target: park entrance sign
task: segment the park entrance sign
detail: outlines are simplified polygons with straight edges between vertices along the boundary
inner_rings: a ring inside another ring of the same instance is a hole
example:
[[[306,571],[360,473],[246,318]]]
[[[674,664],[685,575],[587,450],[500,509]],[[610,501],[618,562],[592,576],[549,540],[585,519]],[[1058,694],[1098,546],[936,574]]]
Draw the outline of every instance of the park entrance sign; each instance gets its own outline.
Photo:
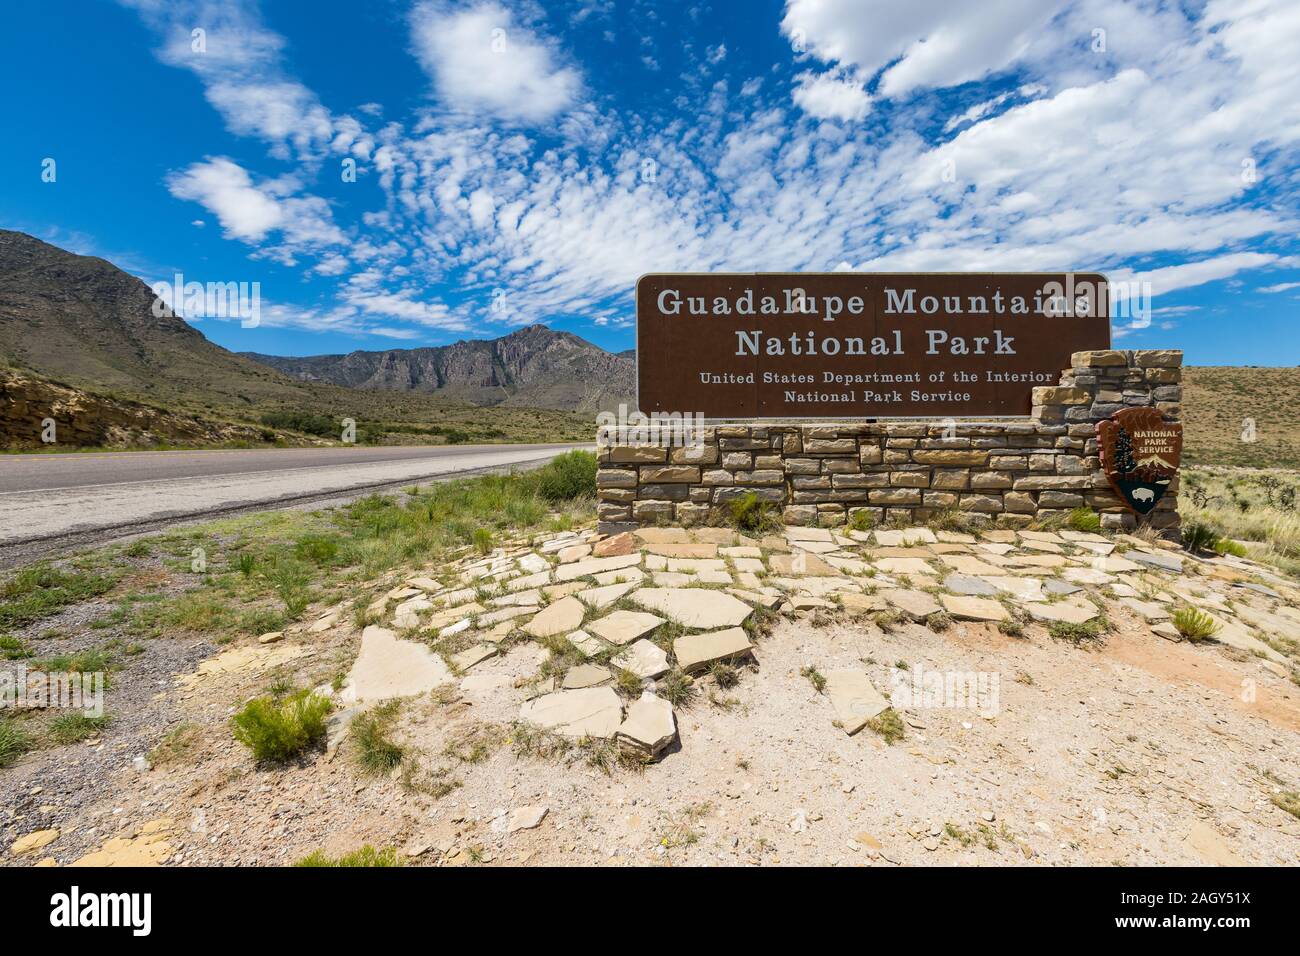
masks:
[[[649,274],[637,284],[638,407],[642,413],[684,413],[715,419],[907,417],[948,418],[1028,416],[1033,388],[1055,385],[1073,353],[1110,348],[1109,298],[1106,278],[1097,274],[1050,273],[866,274],[845,272],[816,274]]]

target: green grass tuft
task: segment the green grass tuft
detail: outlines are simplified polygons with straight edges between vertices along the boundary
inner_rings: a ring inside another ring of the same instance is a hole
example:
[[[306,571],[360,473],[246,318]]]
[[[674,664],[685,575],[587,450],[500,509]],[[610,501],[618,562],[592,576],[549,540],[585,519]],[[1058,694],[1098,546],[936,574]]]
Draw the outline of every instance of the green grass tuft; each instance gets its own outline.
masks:
[[[327,698],[311,692],[303,691],[281,700],[263,696],[250,702],[231,720],[234,738],[249,748],[258,762],[283,762],[322,741],[326,734],[326,720],[332,705]]]
[[[1176,610],[1172,617],[1172,623],[1182,636],[1189,641],[1195,643],[1203,641],[1211,637],[1220,630],[1221,626],[1206,613],[1191,607],[1183,607]]]

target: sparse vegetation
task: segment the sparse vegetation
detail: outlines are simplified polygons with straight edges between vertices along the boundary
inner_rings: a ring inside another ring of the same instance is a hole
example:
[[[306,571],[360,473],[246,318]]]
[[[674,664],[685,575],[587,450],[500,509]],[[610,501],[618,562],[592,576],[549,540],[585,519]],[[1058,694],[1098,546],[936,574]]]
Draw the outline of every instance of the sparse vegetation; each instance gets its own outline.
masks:
[[[249,748],[258,762],[284,762],[322,741],[326,733],[326,720],[332,704],[327,698],[312,692],[303,691],[278,700],[272,697],[259,698],[249,702],[231,721],[235,739]]]
[[[1273,804],[1300,820],[1300,792],[1292,791],[1284,791],[1273,795],[1269,798]]]
[[[0,628],[13,628],[25,626],[57,613],[62,608],[102,595],[115,585],[115,577],[106,574],[74,570],[45,563],[39,563],[19,569],[0,582]]]
[[[817,693],[822,693],[826,685],[826,678],[819,672],[815,666],[808,665],[801,668],[800,674],[809,681]]]
[[[1053,638],[1075,644],[1082,644],[1100,639],[1103,633],[1103,626],[1097,618],[1083,623],[1079,623],[1060,621],[1052,621],[1048,626],[1048,632]]]
[[[1087,533],[1098,533],[1101,529],[1101,517],[1091,509],[1086,507],[1080,507],[1072,510],[1066,518],[1066,524],[1075,531]]]
[[[402,863],[395,848],[391,847],[377,849],[368,844],[357,850],[335,858],[328,857],[321,851],[316,851],[294,863],[295,867],[316,868],[326,867],[330,868],[379,867],[401,867]]]
[[[1172,624],[1184,638],[1194,643],[1208,639],[1220,630],[1220,626],[1210,615],[1195,608],[1189,606],[1177,609],[1172,616]]]
[[[203,733],[197,724],[187,722],[179,725],[169,732],[158,745],[151,750],[148,756],[150,763],[157,767],[181,763],[193,750],[201,739]]]
[[[575,450],[558,456],[533,473],[536,491],[541,498],[551,502],[562,502],[587,497],[594,497],[596,490],[597,457],[593,452]]]
[[[752,533],[763,533],[774,529],[779,524],[777,516],[778,508],[773,502],[760,498],[755,492],[749,492],[739,498],[733,499],[728,505],[731,523],[739,530]]]
[[[33,748],[34,742],[31,736],[22,728],[17,720],[10,717],[0,716],[0,768],[8,767],[24,754]]]
[[[95,717],[76,710],[56,717],[50,724],[50,735],[52,740],[59,744],[77,743],[97,735],[109,724],[110,718],[106,715]]]
[[[905,727],[899,714],[891,707],[866,721],[865,726],[878,735],[888,744],[892,745],[905,737]]]
[[[400,713],[401,701],[393,700],[379,705],[353,719],[349,728],[351,740],[355,748],[354,753],[357,764],[366,773],[376,775],[386,774],[401,763],[405,750],[391,738],[391,731]]]

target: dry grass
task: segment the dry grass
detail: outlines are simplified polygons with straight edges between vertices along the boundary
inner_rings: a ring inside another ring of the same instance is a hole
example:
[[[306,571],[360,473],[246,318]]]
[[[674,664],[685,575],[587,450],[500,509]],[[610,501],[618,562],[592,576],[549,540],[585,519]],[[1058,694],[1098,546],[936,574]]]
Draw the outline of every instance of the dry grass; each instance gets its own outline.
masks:
[[[1196,367],[1185,367],[1183,377],[1184,393],[1183,412],[1185,427],[1184,463],[1188,465],[1226,465],[1264,467],[1300,468],[1300,429],[1296,428],[1294,397],[1300,393],[1300,368]],[[1254,421],[1254,441],[1242,441],[1246,419]]]
[[[1290,574],[1300,576],[1300,472],[1277,469],[1195,468],[1184,471],[1179,506],[1184,524],[1199,523],[1209,526],[1225,539],[1246,542],[1247,556],[1254,560],[1272,565]]]

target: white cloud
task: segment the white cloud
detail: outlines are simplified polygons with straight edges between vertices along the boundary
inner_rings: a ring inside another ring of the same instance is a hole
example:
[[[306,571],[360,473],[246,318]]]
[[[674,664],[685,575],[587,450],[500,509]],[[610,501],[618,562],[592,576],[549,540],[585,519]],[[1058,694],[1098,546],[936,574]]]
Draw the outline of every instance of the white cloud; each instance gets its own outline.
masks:
[[[334,222],[328,204],[320,197],[288,195],[294,185],[292,180],[270,181],[257,186],[245,169],[226,157],[215,157],[169,175],[166,180],[169,190],[176,198],[197,202],[218,218],[226,236],[259,246],[272,231],[281,233],[281,244],[266,249],[267,255],[292,264],[295,252],[339,244],[346,239]]]
[[[1160,295],[1229,277],[1245,270],[1255,269],[1275,263],[1279,258],[1276,254],[1243,252],[1224,255],[1201,261],[1180,264],[1132,274],[1130,281],[1151,283],[1152,295]]]
[[[545,122],[573,105],[582,87],[577,70],[560,65],[555,48],[524,26],[516,23],[511,12],[495,2],[483,2],[469,9],[456,9],[443,2],[427,2],[417,5],[412,13],[413,39],[416,56],[434,83],[441,100],[453,110],[528,123]]]
[[[793,97],[795,104],[807,113],[818,118],[851,121],[858,121],[865,117],[872,107],[870,97],[859,84],[832,73],[816,74],[807,72],[797,76]]]
[[[858,70],[867,79],[883,69],[879,93],[893,98],[918,89],[949,86],[974,80],[1013,64],[1029,47],[1031,38],[1064,4],[1064,0],[985,0],[957,4],[947,0],[788,0],[781,28],[786,35],[820,59]]]
[[[1275,294],[1300,288],[1300,282],[1286,282],[1259,288],[1257,291],[1264,293]]]

